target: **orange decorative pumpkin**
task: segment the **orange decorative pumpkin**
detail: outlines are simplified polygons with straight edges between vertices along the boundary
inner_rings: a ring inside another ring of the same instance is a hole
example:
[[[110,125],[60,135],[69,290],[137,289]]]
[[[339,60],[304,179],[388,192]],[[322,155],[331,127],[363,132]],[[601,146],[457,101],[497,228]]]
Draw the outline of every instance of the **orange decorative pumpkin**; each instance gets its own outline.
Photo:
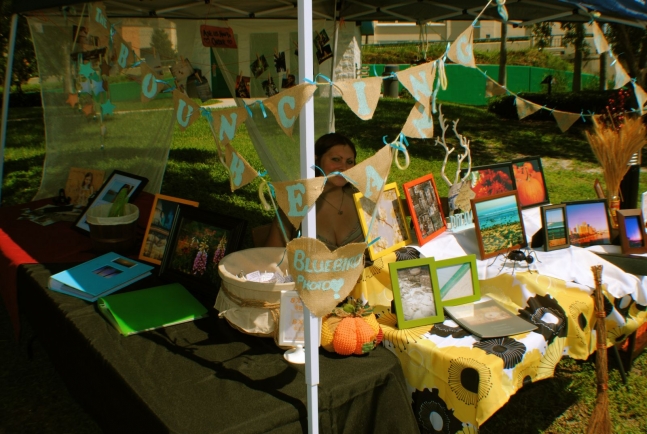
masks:
[[[536,204],[545,201],[545,194],[542,174],[534,170],[531,163],[526,162],[523,166],[520,167],[515,165],[515,180],[520,202],[522,206]]]
[[[368,304],[364,304],[360,301],[349,298],[342,307],[335,308],[332,313],[324,317],[322,321],[321,346],[328,351],[344,355],[354,354],[359,355],[367,353],[373,349],[381,342],[383,334],[381,328]]]

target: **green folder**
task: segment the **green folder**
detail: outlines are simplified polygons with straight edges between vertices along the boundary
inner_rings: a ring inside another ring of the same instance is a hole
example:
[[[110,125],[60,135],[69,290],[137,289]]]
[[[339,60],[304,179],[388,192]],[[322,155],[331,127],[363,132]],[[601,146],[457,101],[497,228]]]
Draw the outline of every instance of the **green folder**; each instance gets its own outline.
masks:
[[[125,336],[195,320],[207,316],[207,309],[199,302],[179,283],[175,283],[129,292],[109,295],[98,300],[98,305],[101,312],[118,331]]]

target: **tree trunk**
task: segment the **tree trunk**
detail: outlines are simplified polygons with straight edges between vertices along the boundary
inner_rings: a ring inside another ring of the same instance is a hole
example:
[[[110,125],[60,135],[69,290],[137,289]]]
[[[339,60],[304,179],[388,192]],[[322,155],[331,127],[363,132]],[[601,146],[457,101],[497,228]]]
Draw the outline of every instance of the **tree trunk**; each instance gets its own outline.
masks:
[[[584,31],[583,24],[576,24],[576,35],[577,33],[575,44],[574,43],[575,48],[574,67],[572,91],[576,92],[581,90],[582,71],[583,55]]]
[[[603,91],[607,89],[607,56],[608,56],[606,52],[599,54],[599,90]]]
[[[506,49],[507,35],[507,22],[501,22],[501,33],[500,56],[499,68],[498,83],[502,86],[506,86],[506,75],[507,53]]]

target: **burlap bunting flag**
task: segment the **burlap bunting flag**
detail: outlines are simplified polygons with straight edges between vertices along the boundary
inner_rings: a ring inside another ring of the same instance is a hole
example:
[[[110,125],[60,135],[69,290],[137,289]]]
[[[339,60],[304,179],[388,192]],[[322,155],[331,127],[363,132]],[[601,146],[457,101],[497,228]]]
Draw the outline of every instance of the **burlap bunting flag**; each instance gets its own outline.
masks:
[[[643,88],[639,85],[634,82],[633,84],[632,82],[634,89],[634,93],[637,101],[638,107],[641,111],[643,110],[645,102],[647,102],[647,94]]]
[[[174,109],[176,119],[182,131],[195,122],[201,115],[200,110],[200,106],[194,102],[185,94],[176,89],[173,91]]]
[[[241,107],[239,108],[211,112],[213,121],[212,123],[214,138],[216,142],[224,145],[228,143],[233,139],[238,128],[248,117],[248,113],[246,109]]]
[[[505,95],[507,92],[505,88],[500,85],[494,80],[486,76],[486,85],[485,96],[486,98],[501,95]]]
[[[293,226],[297,229],[308,211],[314,204],[322,192],[325,181],[325,177],[316,177],[312,178],[293,181],[279,182],[271,182],[274,189],[277,202],[279,206],[287,216]]]
[[[385,182],[390,170],[392,159],[391,148],[388,144],[371,157],[363,161],[347,171],[343,172],[346,177],[351,180],[361,193],[367,198],[374,202],[377,200],[384,186]]]
[[[580,117],[580,115],[576,113],[572,113],[554,110],[553,115],[561,131],[564,132],[568,130]]]
[[[631,80],[629,76],[619,61],[618,62],[617,58],[614,64],[615,70],[615,80],[614,89],[618,89],[622,87],[626,84]]]
[[[595,21],[590,24],[592,30],[594,43],[597,53],[600,54],[607,52],[610,48],[602,30],[600,29],[598,24]]]
[[[417,102],[416,102],[411,110],[404,126],[403,127],[402,132],[405,136],[413,138],[420,138],[424,139],[433,137],[434,129],[431,109],[429,105],[426,106]]]
[[[516,106],[519,119],[522,119],[536,112],[541,109],[541,106],[525,100],[521,98],[517,97],[515,101]]]
[[[424,64],[409,68],[405,70],[397,72],[396,75],[399,81],[411,94],[415,100],[424,105],[429,106],[431,97],[433,92],[433,83],[436,66],[435,62],[424,63]]]
[[[117,65],[120,71],[131,66],[134,62],[134,57],[132,48],[130,43],[124,40],[118,32],[113,37],[113,43],[112,56],[111,60]]]
[[[361,79],[334,82],[341,92],[343,99],[351,110],[362,120],[369,120],[372,118],[380,97],[381,85],[383,80],[380,76]]]
[[[473,68],[476,68],[476,65],[473,53],[473,35],[474,27],[470,25],[451,45],[447,55],[449,59],[458,64]]]
[[[364,252],[367,247],[366,243],[352,243],[339,248],[332,252],[328,248],[323,242],[312,238],[297,238],[287,243],[287,255],[290,274],[294,278],[296,289],[302,301],[315,316],[322,317],[332,311],[338,303],[344,300],[353,289],[364,268]]]
[[[103,2],[94,2],[89,4],[88,13],[88,33],[92,36],[99,38],[99,47],[105,47],[108,45],[110,33],[110,24],[108,20],[106,10]]]
[[[228,142],[225,146],[225,161],[230,177],[230,186],[232,192],[246,185],[258,176],[258,172],[238,153],[233,148]]]
[[[316,90],[316,85],[304,83],[288,89],[284,90],[276,95],[266,99],[263,103],[274,115],[279,125],[288,136],[292,138],[292,133],[294,125],[302,107],[310,98]]]
[[[167,87],[167,85],[157,81],[157,75],[153,69],[145,63],[140,64],[141,76],[141,102],[148,102],[156,97],[161,91]]]

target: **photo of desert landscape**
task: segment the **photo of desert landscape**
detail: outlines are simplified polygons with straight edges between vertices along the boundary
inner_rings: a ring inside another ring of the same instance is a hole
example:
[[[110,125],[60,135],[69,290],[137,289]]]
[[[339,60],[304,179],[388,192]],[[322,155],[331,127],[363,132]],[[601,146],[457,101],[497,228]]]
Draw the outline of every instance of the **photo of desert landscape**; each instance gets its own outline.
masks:
[[[475,222],[477,220],[483,247],[483,252],[486,256],[515,247],[521,246],[525,244],[524,233],[516,195],[511,194],[505,196],[474,203],[474,208]]]

